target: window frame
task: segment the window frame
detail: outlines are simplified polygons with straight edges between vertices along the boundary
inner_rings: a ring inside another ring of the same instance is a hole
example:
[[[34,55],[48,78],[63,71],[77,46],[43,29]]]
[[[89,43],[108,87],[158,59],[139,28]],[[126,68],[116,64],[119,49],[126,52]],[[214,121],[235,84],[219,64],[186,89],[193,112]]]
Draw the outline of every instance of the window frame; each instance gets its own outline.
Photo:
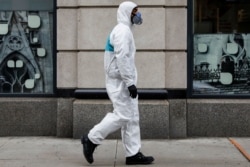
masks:
[[[187,29],[188,34],[187,37],[187,50],[188,48],[187,55],[187,97],[190,98],[210,98],[214,99],[218,98],[233,99],[237,98],[238,99],[246,99],[250,98],[250,93],[248,94],[205,94],[197,94],[193,93],[193,81],[194,57],[194,34],[195,36],[194,29],[194,22],[195,24],[194,17],[194,1],[196,0],[188,0],[188,11],[187,16],[188,14],[187,21],[188,22]],[[213,34],[217,34],[219,33],[215,33]]]
[[[52,44],[53,46],[51,51],[52,51],[52,61],[53,75],[52,73],[53,80],[52,91],[48,93],[0,93],[0,98],[3,97],[56,97],[58,91],[56,86],[57,84],[57,57],[56,59],[57,53],[57,28],[56,24],[57,20],[57,1],[55,0],[51,0],[53,4],[53,8],[51,10],[46,10],[53,13],[52,15],[53,19],[52,27],[53,25],[52,32]],[[33,10],[21,9],[7,9],[3,10],[0,11],[31,11]],[[37,11],[45,11],[45,10],[45,9],[41,9]]]

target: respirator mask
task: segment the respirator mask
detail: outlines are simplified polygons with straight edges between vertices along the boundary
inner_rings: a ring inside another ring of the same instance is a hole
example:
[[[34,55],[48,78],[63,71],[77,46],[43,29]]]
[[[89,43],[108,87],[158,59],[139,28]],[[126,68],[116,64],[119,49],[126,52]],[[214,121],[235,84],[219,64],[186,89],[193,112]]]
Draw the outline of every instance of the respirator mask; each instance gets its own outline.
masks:
[[[141,13],[140,12],[136,12],[132,17],[131,20],[133,24],[137,24],[138,25],[142,24],[143,20],[141,16]]]

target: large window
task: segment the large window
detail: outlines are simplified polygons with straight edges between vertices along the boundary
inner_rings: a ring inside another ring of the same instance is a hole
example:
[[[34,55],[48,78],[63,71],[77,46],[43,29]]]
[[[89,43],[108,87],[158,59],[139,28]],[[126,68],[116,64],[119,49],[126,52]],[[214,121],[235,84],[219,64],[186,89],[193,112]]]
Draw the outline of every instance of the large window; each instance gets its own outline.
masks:
[[[192,72],[191,95],[209,95],[216,96],[220,95],[224,96],[239,95],[250,95],[250,0],[193,0],[193,15],[192,13],[193,21],[192,32],[193,36],[192,41]]]
[[[53,59],[54,51],[54,11],[54,0],[0,0],[0,74],[0,96],[4,94],[10,95],[41,94],[54,94],[54,57]]]

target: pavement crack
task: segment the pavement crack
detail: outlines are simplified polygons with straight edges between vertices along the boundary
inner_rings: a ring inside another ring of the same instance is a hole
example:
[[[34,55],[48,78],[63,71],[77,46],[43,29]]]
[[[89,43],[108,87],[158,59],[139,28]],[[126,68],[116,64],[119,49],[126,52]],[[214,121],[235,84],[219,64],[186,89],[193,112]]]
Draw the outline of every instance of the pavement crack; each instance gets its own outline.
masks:
[[[60,160],[61,160],[60,154],[58,150],[56,153],[56,156],[59,161]]]
[[[115,167],[117,162],[117,158],[118,146],[118,140],[117,138],[116,143],[115,156],[114,163],[114,167]]]
[[[0,152],[2,148],[9,143],[9,141],[13,138],[9,138],[9,140],[8,140],[2,144],[0,146]]]
[[[55,146],[56,150],[55,155],[59,161],[60,159],[61,161],[60,151],[59,150],[59,146]]]

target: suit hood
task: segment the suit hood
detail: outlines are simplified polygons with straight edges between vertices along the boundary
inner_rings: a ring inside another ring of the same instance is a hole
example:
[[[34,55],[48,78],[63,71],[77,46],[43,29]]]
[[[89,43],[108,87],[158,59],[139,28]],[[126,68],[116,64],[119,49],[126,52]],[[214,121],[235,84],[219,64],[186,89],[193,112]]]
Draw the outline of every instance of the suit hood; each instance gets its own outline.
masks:
[[[121,3],[119,6],[117,13],[117,19],[118,23],[122,23],[127,25],[130,26],[132,25],[131,19],[131,15],[132,11],[136,6],[137,8],[137,4],[133,3],[135,2],[128,1],[124,1],[126,2]]]

